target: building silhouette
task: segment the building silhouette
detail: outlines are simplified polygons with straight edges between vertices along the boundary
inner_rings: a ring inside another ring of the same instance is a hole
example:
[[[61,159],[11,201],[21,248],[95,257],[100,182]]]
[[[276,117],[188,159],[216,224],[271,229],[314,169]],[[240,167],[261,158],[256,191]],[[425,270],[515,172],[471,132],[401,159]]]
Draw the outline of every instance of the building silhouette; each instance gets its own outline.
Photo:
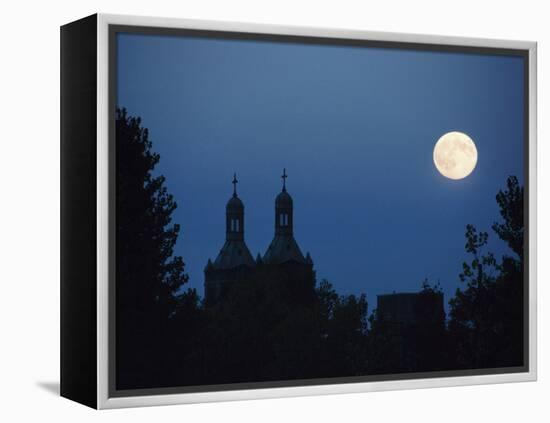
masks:
[[[226,206],[226,240],[217,257],[213,262],[209,259],[205,268],[205,300],[207,304],[214,304],[223,299],[224,295],[240,282],[248,281],[253,278],[263,281],[277,282],[284,285],[285,290],[290,296],[289,300],[303,301],[313,294],[315,274],[313,268],[313,262],[309,253],[304,256],[294,237],[293,224],[293,200],[286,188],[286,182],[287,174],[285,169],[282,176],[283,183],[281,192],[277,196],[275,200],[275,234],[263,257],[258,254],[257,259],[253,258],[245,242],[244,233],[245,224],[244,215],[244,204],[238,196],[236,186],[238,182],[235,174],[232,182],[234,186],[233,193]]]

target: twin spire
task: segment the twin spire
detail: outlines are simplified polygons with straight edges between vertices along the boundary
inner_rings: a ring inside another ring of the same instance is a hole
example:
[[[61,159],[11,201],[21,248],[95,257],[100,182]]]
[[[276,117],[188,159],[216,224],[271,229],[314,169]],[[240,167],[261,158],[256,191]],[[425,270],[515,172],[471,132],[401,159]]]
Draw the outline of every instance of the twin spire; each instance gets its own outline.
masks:
[[[254,259],[245,241],[244,232],[245,218],[245,207],[237,193],[238,178],[235,172],[231,182],[233,186],[233,194],[226,204],[226,240],[214,261],[208,260],[205,270],[205,298],[208,303],[215,303],[220,297],[224,287],[228,287],[236,281],[248,278],[259,264],[270,266],[290,266],[285,271],[285,275],[293,275],[300,280],[306,272],[312,272],[313,262],[309,254],[303,255],[293,235],[293,200],[286,188],[287,169],[283,169],[282,177],[282,189],[275,198],[275,227],[274,236],[265,253]]]
[[[292,261],[300,263],[309,263],[308,259],[303,255],[294,238],[293,233],[293,200],[286,188],[286,180],[288,177],[285,167],[281,176],[282,182],[282,189],[275,198],[274,231],[274,237],[270,245],[263,258],[263,262],[268,263],[280,263],[288,261]],[[234,185],[233,196],[229,199],[226,209],[226,241],[231,242],[238,241],[244,243],[244,224],[245,226],[244,214],[245,208],[243,203],[237,194],[237,187],[238,180],[235,172],[231,183]]]
[[[282,189],[275,199],[275,235],[281,235],[292,236],[293,232],[293,201],[286,188],[286,180],[288,177],[285,167],[281,176],[282,180]],[[244,205],[237,193],[237,188],[238,180],[235,172],[232,179],[233,189],[233,195],[229,200],[226,207],[226,239],[244,240]]]

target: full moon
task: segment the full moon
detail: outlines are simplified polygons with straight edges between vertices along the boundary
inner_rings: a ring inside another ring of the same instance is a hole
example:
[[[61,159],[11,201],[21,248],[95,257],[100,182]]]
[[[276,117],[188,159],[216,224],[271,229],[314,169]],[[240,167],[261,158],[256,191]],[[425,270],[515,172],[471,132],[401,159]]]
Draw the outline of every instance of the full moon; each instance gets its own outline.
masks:
[[[463,132],[449,132],[440,137],[435,145],[433,153],[433,160],[438,171],[445,177],[456,180],[465,178],[473,171],[476,165],[478,156],[476,147],[472,139]]]

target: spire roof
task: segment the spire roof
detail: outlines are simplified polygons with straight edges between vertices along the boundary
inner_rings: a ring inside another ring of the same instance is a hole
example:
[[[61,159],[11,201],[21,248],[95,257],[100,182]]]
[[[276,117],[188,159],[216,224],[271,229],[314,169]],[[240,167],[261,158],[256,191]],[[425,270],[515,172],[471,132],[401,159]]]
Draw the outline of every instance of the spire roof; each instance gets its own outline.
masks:
[[[207,265],[207,268],[214,269],[232,269],[241,266],[254,266],[255,262],[244,240],[244,204],[238,196],[236,187],[238,182],[235,172],[232,179],[233,189],[233,193],[226,206],[226,240],[214,262]]]
[[[275,200],[275,235],[263,257],[263,262],[271,264],[280,264],[288,262],[294,262],[302,264],[312,264],[311,258],[308,259],[304,256],[293,235],[293,202],[292,198],[286,189],[286,180],[288,177],[285,167],[281,176],[283,183],[281,192],[277,196]]]
[[[288,175],[286,173],[286,168],[284,168],[283,173],[281,177],[283,181],[282,192],[277,195],[275,203],[276,203],[276,207],[292,207],[293,203],[292,197],[290,195],[287,191],[286,188],[286,178],[288,178]]]
[[[247,266],[252,267],[255,265],[255,261],[250,252],[245,242],[236,240],[227,240],[224,244],[212,266],[217,269],[229,269],[236,268],[240,266]]]
[[[292,235],[276,235],[269,246],[264,256],[263,261],[270,264],[280,264],[291,261],[303,264],[309,264],[300,249],[296,241]]]
[[[240,199],[237,194],[237,184],[239,181],[237,180],[236,173],[234,173],[233,180],[232,179],[233,189],[233,194],[226,206],[227,211],[229,211],[240,212],[244,210],[244,205]]]

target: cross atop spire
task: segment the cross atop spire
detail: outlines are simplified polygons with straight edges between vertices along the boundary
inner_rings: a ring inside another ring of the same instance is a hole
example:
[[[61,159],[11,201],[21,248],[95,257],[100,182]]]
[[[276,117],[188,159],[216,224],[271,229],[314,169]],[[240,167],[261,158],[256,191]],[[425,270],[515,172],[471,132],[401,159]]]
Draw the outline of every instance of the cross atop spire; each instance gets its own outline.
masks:
[[[236,188],[238,181],[236,177],[236,173],[234,173],[234,177],[233,178],[232,183],[234,186],[234,190],[233,197],[237,197],[237,193]]]
[[[286,192],[286,178],[289,176],[286,173],[286,168],[284,168],[283,171],[283,175],[281,177],[283,180],[283,186],[282,191],[285,192]]]

